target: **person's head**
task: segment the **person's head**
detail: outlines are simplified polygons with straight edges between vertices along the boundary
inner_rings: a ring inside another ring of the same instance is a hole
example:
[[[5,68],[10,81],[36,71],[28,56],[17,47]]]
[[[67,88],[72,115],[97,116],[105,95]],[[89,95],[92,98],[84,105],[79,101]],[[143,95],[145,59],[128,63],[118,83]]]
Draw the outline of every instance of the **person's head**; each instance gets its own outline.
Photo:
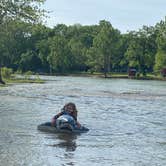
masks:
[[[63,108],[63,110],[67,111],[71,113],[77,112],[76,105],[74,103],[70,102],[66,104],[65,104]]]

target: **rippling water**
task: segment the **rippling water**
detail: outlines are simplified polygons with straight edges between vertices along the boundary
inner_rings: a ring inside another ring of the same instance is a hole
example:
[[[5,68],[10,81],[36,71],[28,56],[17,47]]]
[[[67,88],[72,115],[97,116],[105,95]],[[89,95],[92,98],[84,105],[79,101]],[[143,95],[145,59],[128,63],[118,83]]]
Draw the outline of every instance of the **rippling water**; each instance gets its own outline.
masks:
[[[16,84],[6,87],[0,89],[0,165],[5,166],[17,166],[21,165],[44,166],[52,166],[56,165],[63,166],[83,166],[87,165],[100,166],[165,166],[166,164],[166,82],[161,81],[145,81],[118,79],[109,79],[78,77],[42,77],[46,80],[46,84]],[[38,124],[48,121],[60,110],[65,103],[70,101],[75,102],[78,108],[79,112],[78,120],[91,130],[87,133],[76,135],[54,134],[40,132],[36,128]]]

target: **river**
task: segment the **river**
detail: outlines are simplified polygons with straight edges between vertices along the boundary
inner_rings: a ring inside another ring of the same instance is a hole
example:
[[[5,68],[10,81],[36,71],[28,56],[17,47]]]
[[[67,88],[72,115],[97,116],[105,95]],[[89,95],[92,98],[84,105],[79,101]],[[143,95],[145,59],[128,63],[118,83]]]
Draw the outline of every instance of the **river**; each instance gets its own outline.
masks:
[[[46,82],[43,84],[13,84],[7,87],[1,87],[0,92],[0,165],[5,166],[87,166],[166,166],[166,82],[162,81],[137,80],[123,79],[110,79],[83,77],[41,76]],[[89,133],[84,133],[80,135],[73,135],[46,133],[37,130],[37,125],[44,122],[50,121],[53,116],[58,113],[64,104],[69,101],[76,103],[78,110],[78,118],[81,123],[90,129]]]

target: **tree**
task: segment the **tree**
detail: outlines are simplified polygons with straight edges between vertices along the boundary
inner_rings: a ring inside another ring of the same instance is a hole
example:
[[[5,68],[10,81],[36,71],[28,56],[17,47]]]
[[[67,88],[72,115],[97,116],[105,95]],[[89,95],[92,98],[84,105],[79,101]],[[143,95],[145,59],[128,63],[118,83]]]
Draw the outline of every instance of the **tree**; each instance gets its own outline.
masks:
[[[44,69],[42,69],[46,72],[49,72],[49,67],[48,56],[50,53],[50,41],[47,39],[42,39],[44,40],[39,40],[41,41],[37,42],[36,46],[38,54],[39,57],[42,63],[42,65]]]
[[[39,71],[41,65],[41,61],[38,56],[37,56],[35,52],[29,50],[25,53],[21,54],[21,58],[19,64],[19,69],[24,72],[27,71],[35,71],[33,72]]]
[[[70,56],[71,55],[70,50],[67,44],[67,40],[62,36],[56,36],[52,38],[50,38],[50,53],[48,57],[48,63],[49,61],[51,71],[54,70],[52,71],[63,73],[70,69],[71,69],[71,60],[72,60]]]
[[[2,27],[6,24],[7,20],[11,19],[12,20],[18,20],[31,22],[33,23],[39,21],[39,17],[40,19],[44,12],[44,11],[40,9],[40,4],[44,3],[45,0],[24,0],[20,1],[16,0],[0,0],[0,26]],[[4,83],[2,79],[1,72],[1,68],[3,64],[2,63],[2,57],[6,56],[5,55],[4,53],[4,55],[0,55],[0,83]]]
[[[82,70],[86,68],[86,63],[85,65],[86,60],[86,56],[85,55],[86,49],[82,42],[81,43],[80,39],[72,38],[69,42],[68,44],[71,52],[71,59],[72,57],[71,63],[72,63],[71,65],[72,69],[77,70],[81,70],[82,68]]]
[[[128,66],[136,68],[138,71],[144,75],[146,75],[146,73],[148,70],[153,68],[155,52],[156,52],[155,41],[156,40],[152,38],[152,33],[148,31],[150,30],[148,28],[144,27],[143,29],[138,32],[132,32],[132,38],[129,43],[129,45],[125,53],[125,57],[128,62]]]
[[[154,69],[156,73],[160,73],[163,68],[166,68],[166,52],[160,50],[160,51],[157,52],[155,60],[155,64]]]
[[[93,60],[96,61],[95,65],[99,65],[98,67],[96,66],[97,69],[99,66],[102,66],[102,70],[104,70],[104,74],[106,78],[107,76],[107,72],[110,72],[110,62],[112,54],[112,51],[114,46],[113,42],[115,38],[115,32],[111,24],[108,22],[104,20],[101,20],[99,26],[99,32],[95,37],[93,41],[93,47],[90,51],[90,55],[97,59]],[[98,55],[93,55],[93,53],[96,54]],[[92,57],[91,59],[93,59]]]
[[[88,49],[86,54],[88,58],[87,59],[86,63],[89,67],[92,74],[94,71],[101,71],[101,70],[103,67],[103,57],[101,56],[99,56],[98,51],[95,47],[90,47],[92,48]]]
[[[36,24],[38,25],[33,25],[30,31],[29,32],[30,36],[28,42],[27,49],[29,50],[33,50],[40,59],[42,63],[41,67],[40,72],[49,72],[49,64],[47,58],[50,52],[50,47],[49,49],[50,43],[49,38],[52,37],[53,33],[53,31],[52,29],[41,24]]]
[[[158,47],[155,59],[155,63],[154,70],[157,72],[162,72],[160,71],[164,68],[166,68],[166,18],[165,21],[161,21],[160,23],[156,25],[157,30],[158,28],[158,33],[156,41],[157,43],[157,49]]]
[[[140,44],[136,41],[138,40],[133,40],[130,44],[125,54],[125,56],[128,62],[129,67],[133,67],[139,69],[140,67],[140,61],[141,57],[143,54],[143,49]]]

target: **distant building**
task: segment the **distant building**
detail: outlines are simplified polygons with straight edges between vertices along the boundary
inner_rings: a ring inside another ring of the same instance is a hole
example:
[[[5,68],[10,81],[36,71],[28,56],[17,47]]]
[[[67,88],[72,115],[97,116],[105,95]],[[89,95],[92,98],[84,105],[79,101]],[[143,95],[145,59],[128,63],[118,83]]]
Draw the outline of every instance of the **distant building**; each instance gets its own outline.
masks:
[[[129,68],[128,72],[128,76],[131,77],[135,77],[137,72],[138,71],[134,68]]]
[[[166,68],[163,68],[161,71],[161,75],[164,77],[166,77]]]

